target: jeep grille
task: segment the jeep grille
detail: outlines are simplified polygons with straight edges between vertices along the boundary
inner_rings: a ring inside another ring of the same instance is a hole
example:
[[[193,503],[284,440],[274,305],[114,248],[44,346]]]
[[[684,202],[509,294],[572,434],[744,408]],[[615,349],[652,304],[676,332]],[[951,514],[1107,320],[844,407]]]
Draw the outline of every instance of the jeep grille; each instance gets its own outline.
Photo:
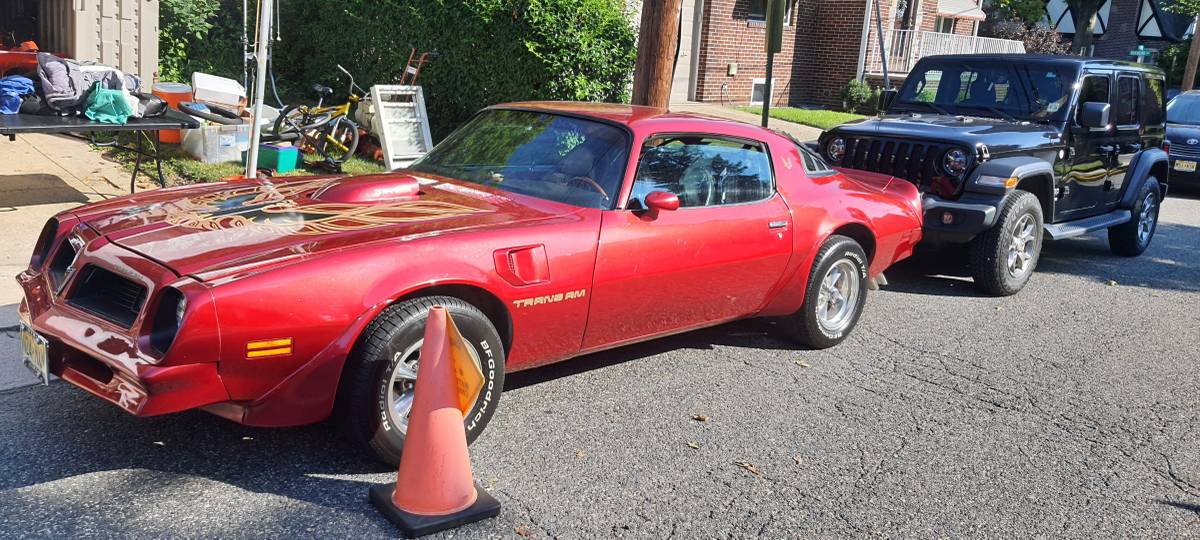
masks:
[[[905,179],[918,186],[922,192],[929,191],[935,177],[943,176],[935,166],[949,147],[943,144],[883,138],[863,138],[845,137],[846,145],[846,153],[842,165],[850,168],[886,174]]]

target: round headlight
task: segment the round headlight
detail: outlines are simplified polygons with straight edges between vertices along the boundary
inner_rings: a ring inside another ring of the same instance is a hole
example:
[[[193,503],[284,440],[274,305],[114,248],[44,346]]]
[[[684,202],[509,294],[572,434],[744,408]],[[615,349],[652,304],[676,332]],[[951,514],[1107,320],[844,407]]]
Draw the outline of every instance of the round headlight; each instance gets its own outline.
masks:
[[[829,141],[826,146],[826,152],[829,159],[836,163],[840,163],[845,156],[846,148],[845,139],[838,137]]]
[[[965,151],[955,148],[946,152],[943,161],[943,166],[946,173],[956,177],[961,177],[964,173],[968,164],[968,157]]]

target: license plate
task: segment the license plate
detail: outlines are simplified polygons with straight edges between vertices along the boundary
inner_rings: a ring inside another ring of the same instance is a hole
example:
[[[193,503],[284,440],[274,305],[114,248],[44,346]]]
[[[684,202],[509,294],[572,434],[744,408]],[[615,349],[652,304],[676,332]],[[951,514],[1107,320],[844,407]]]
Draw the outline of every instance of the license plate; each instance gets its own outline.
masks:
[[[1182,172],[1195,172],[1197,168],[1197,161],[1177,160],[1174,165],[1174,170]]]
[[[20,338],[23,360],[26,366],[38,377],[43,385],[49,385],[48,341],[24,324],[20,324]]]

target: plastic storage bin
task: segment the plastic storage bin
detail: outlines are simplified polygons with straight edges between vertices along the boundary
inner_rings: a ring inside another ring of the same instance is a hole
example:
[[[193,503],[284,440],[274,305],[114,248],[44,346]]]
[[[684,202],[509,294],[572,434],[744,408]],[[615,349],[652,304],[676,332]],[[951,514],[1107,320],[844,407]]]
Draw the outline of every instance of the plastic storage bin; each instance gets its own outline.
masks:
[[[249,146],[251,124],[241,125],[211,125],[191,130],[184,130],[183,135],[182,147],[185,152],[200,161],[208,163],[238,162]]]
[[[297,169],[301,159],[298,148],[290,146],[263,144],[260,148],[258,166],[259,169],[273,170],[279,174],[289,173]],[[247,159],[247,155],[243,154],[241,163],[245,164]]]

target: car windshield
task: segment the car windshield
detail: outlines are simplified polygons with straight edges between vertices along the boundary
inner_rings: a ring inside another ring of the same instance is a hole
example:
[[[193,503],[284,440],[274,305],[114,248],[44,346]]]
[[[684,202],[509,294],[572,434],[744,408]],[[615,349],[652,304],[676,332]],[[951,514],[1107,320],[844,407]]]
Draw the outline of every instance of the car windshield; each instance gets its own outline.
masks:
[[[1167,123],[1180,124],[1200,125],[1200,94],[1181,94],[1169,102],[1167,106]]]
[[[1014,63],[1010,61],[945,59],[921,62],[907,78],[890,112],[909,111],[1004,118],[1009,120],[1062,121],[1066,119],[1074,78],[1074,67],[1033,62]]]
[[[494,109],[481,112],[410,167],[414,170],[496,187],[511,192],[584,207],[604,209],[611,208],[621,184],[629,153],[629,138],[625,130],[602,122],[542,112],[504,109]]]

